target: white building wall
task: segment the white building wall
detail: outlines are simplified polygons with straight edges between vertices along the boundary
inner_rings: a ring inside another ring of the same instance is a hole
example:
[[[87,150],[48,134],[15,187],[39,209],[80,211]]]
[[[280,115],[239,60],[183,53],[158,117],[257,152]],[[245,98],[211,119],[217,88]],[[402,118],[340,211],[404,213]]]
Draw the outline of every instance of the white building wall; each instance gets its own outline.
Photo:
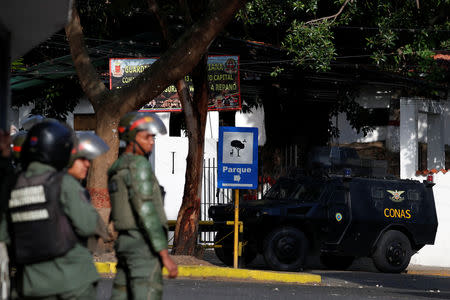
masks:
[[[450,94],[449,92],[448,100],[445,102],[441,103],[442,107],[442,112],[444,132],[444,144],[446,145],[450,145]]]
[[[436,184],[433,188],[436,209],[438,221],[438,228],[434,245],[427,245],[411,258],[411,264],[424,265],[429,266],[450,267],[450,240],[448,237],[448,233],[450,229],[450,203],[449,199],[450,191],[450,173],[444,174],[440,172],[434,175],[434,181]],[[415,176],[411,178],[421,181],[425,179],[423,175],[418,177]]]
[[[400,127],[394,126],[387,126],[387,138],[393,142],[390,146],[394,149],[398,147],[400,154],[400,177],[422,181],[425,176],[415,176],[418,168],[418,142],[428,143],[428,169],[436,168],[438,170],[445,167],[445,145],[450,145],[450,101],[444,102],[435,102],[418,98],[401,98],[400,103]],[[450,193],[450,172],[445,174],[440,172],[433,177],[436,184],[433,188],[437,215],[439,224],[434,245],[427,245],[411,258],[411,263],[415,264],[431,266],[450,267],[450,241],[447,236],[450,229],[450,204],[448,200]],[[339,115],[337,122],[333,120],[341,132],[340,143],[364,142],[384,139],[384,135],[377,128],[373,134],[365,138],[357,134],[349,125],[345,115]],[[367,98],[363,103],[365,107],[374,108],[380,104],[375,98],[365,97]],[[399,144],[395,145],[395,135],[399,136]]]
[[[346,114],[341,113],[337,117],[332,119],[333,121],[333,125],[338,127],[340,132],[340,136],[334,140],[339,144],[349,144],[354,142],[365,143],[380,141],[386,140],[388,132],[388,126],[379,126],[375,127],[373,131],[369,132],[366,136],[361,132],[357,133],[356,129],[352,128],[348,120],[347,119]]]
[[[251,113],[243,113],[240,111],[236,112],[235,119],[235,123],[236,127],[258,127],[258,146],[262,146],[265,144],[266,140],[265,123],[264,110],[265,109],[261,106],[257,108],[253,108]]]
[[[376,126],[373,131],[369,132],[365,137],[362,132],[358,133],[351,126],[345,113],[340,113],[337,117],[333,117],[332,120],[333,125],[339,128],[340,136],[334,141],[339,144],[347,144],[355,142],[367,143],[370,142],[382,141],[386,140],[389,133],[387,126]],[[360,97],[357,97],[356,102],[365,108],[390,108],[391,91],[386,89],[371,87],[373,86],[366,86],[361,89]]]
[[[418,113],[415,99],[400,98],[400,146],[401,144],[400,153],[400,178],[412,178],[418,169]]]
[[[427,139],[428,143],[427,152],[427,163],[428,169],[435,169],[439,170],[445,168],[445,156],[444,133],[444,127],[443,116],[439,114],[429,114],[428,117],[428,126]]]

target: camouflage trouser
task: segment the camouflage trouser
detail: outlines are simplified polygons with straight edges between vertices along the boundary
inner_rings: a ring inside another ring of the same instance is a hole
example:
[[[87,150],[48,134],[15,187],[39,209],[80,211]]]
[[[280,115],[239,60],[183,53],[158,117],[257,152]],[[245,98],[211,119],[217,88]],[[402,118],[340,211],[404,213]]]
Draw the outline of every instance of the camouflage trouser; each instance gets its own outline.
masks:
[[[14,298],[12,299],[33,300],[91,300],[96,299],[97,295],[96,294],[96,289],[94,284],[91,283],[87,285],[73,291],[56,295],[51,296],[39,297],[26,297],[20,296],[17,298],[12,297]]]
[[[127,264],[121,264],[120,257],[116,275],[114,282],[112,296],[111,300],[128,300],[132,299],[137,300],[158,300],[162,298],[163,285],[162,280],[161,265],[158,258],[153,257],[153,259],[149,259],[131,262],[129,259]],[[134,271],[129,269],[132,268],[135,263],[139,264],[139,270],[144,267],[149,274],[148,276],[140,276],[143,272],[132,272]]]

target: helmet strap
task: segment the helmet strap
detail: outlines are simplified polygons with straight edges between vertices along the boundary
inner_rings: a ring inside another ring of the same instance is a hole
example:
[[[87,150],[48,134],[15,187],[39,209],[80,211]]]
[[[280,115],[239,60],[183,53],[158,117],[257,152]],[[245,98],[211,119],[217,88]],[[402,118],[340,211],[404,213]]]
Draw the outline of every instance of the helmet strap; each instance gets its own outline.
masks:
[[[137,139],[133,139],[133,152],[135,155],[136,145],[137,145],[142,152],[143,152],[145,157],[149,158],[151,153],[149,152],[144,151],[144,150],[140,144],[135,140]]]

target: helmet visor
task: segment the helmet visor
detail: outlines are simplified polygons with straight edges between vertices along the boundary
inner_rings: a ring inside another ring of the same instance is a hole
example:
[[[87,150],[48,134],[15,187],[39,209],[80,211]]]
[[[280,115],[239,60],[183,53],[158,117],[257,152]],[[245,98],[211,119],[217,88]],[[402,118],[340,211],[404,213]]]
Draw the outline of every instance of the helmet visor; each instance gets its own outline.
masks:
[[[156,114],[152,113],[145,113],[142,118],[139,119],[134,122],[130,127],[130,131],[136,128],[138,132],[139,131],[147,131],[154,135],[159,134],[163,135],[167,133],[166,127],[165,126],[163,122]]]
[[[73,154],[78,158],[82,157],[91,160],[102,154],[106,153],[109,149],[109,147],[100,137],[95,134],[91,132],[78,132],[77,135],[78,142],[76,148],[74,149],[75,153]]]

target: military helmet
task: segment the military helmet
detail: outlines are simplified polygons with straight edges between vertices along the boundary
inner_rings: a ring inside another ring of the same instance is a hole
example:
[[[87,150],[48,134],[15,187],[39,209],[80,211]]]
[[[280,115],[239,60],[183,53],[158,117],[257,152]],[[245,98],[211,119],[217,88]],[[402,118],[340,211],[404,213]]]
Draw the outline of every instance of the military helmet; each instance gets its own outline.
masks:
[[[69,127],[55,120],[47,120],[33,126],[29,131],[23,144],[21,155],[22,166],[27,167],[32,161],[38,161],[52,166],[59,170],[63,169],[68,163],[73,144],[72,132]]]
[[[34,125],[43,121],[46,120],[42,115],[32,115],[24,120],[22,123],[22,128],[27,131],[31,129]]]
[[[119,133],[119,138],[127,143],[135,140],[137,132],[142,131],[147,131],[152,134],[166,134],[166,127],[162,121],[155,113],[143,112],[134,111],[127,114],[121,118],[118,129]]]
[[[79,132],[76,137],[73,149],[72,149],[69,163],[69,167],[73,165],[73,162],[77,159],[81,158],[85,158],[91,160],[102,154],[106,153],[109,149],[108,145],[98,136],[94,133],[90,132]]]
[[[19,160],[21,151],[22,150],[22,146],[26,138],[27,132],[28,131],[22,130],[13,135],[12,138],[12,153],[13,157],[15,160]]]

